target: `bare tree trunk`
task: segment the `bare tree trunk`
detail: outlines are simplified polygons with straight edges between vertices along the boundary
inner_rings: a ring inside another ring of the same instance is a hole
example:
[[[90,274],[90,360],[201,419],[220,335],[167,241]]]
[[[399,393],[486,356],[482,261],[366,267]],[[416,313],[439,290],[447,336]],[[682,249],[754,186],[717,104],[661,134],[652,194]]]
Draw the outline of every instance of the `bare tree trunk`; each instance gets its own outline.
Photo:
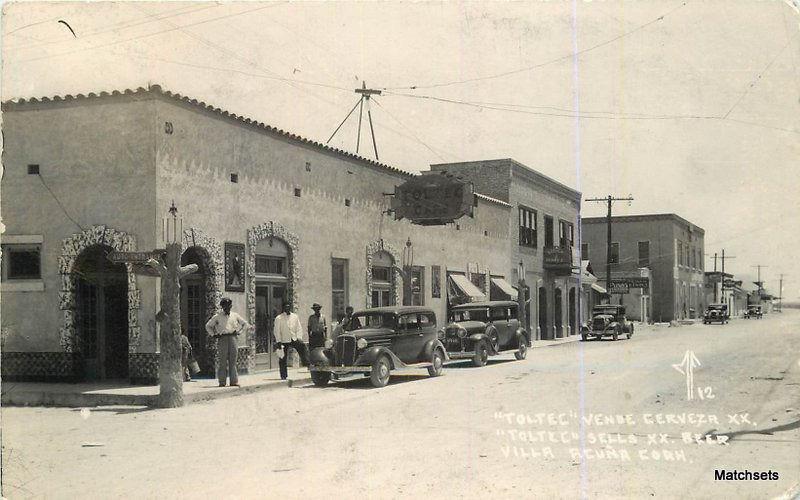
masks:
[[[166,269],[162,269],[162,279],[161,308],[163,320],[161,324],[159,370],[159,379],[160,389],[157,406],[165,408],[179,407],[184,405],[183,392],[183,378],[181,360],[181,346],[180,283],[181,271],[180,267],[181,243],[173,243],[166,246]]]

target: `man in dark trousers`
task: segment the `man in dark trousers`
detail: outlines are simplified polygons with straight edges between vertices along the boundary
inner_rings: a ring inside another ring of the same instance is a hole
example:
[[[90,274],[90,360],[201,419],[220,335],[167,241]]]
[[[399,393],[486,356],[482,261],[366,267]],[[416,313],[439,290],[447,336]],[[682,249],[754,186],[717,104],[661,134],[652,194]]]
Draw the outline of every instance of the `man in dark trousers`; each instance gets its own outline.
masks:
[[[315,302],[312,306],[313,314],[309,316],[307,325],[309,341],[309,349],[312,350],[318,347],[324,347],[324,344],[327,337],[328,330],[327,321],[324,315],[321,315],[321,305]]]
[[[308,354],[306,346],[302,338],[302,328],[298,315],[292,312],[292,305],[287,301],[283,306],[283,312],[275,318],[274,322],[273,333],[275,340],[275,346],[282,351],[282,356],[279,352],[279,367],[281,379],[284,380],[288,378],[287,364],[288,348],[292,346],[300,355],[302,366],[308,366]]]
[[[225,387],[228,376],[230,380],[230,386],[238,387],[238,375],[236,366],[237,352],[237,338],[243,329],[247,328],[252,332],[255,328],[247,322],[237,312],[231,312],[232,300],[226,297],[219,301],[223,311],[214,315],[206,324],[206,330],[211,337],[217,338],[218,361],[217,374],[220,387]]]

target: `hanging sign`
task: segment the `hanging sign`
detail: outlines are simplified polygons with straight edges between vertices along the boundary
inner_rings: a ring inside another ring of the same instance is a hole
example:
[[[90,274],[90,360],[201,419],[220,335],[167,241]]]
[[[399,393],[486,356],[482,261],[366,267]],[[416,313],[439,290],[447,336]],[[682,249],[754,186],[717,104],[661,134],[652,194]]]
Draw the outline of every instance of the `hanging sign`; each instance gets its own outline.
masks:
[[[394,212],[396,220],[407,219],[414,224],[425,225],[443,225],[451,222],[465,215],[472,215],[475,202],[473,184],[439,174],[425,174],[413,178],[401,185],[396,187],[391,207]]]

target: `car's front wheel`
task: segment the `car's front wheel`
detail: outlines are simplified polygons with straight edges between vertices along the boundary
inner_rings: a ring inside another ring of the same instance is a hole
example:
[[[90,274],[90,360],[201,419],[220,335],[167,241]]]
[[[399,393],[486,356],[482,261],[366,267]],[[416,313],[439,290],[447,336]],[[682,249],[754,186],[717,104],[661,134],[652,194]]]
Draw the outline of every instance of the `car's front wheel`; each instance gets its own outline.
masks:
[[[473,365],[477,367],[481,367],[486,365],[488,361],[488,349],[485,341],[479,341],[475,347],[475,352],[472,359]]]
[[[313,382],[315,386],[322,387],[326,386],[330,380],[331,376],[331,372],[315,371],[311,371],[311,377]]]
[[[526,338],[520,334],[518,337],[518,350],[514,353],[516,360],[524,360],[527,355],[527,345]]]
[[[631,323],[627,335],[627,339],[629,339],[633,336],[634,330],[634,325],[635,324]]]
[[[390,376],[391,367],[390,362],[387,356],[379,356],[373,363],[370,378],[373,387],[380,388],[385,387],[388,383]]]
[[[618,325],[613,331],[613,340],[616,341],[618,340],[620,332],[620,328]]]
[[[443,371],[444,359],[444,355],[441,350],[438,348],[434,350],[432,360],[432,365],[428,369],[429,376],[434,377],[440,376]]]

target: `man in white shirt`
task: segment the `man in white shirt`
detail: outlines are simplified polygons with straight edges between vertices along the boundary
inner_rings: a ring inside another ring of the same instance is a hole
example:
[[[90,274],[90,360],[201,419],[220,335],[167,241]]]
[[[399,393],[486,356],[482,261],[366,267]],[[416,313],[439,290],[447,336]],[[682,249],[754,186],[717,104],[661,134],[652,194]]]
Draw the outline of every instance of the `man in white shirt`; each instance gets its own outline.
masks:
[[[236,367],[237,353],[237,336],[246,328],[252,332],[255,328],[247,322],[236,312],[231,312],[232,301],[226,297],[219,302],[224,312],[215,314],[206,324],[206,331],[212,337],[217,338],[218,361],[217,374],[220,387],[224,387],[229,376],[231,387],[238,387],[238,375]]]
[[[279,367],[281,379],[284,380],[288,378],[287,363],[288,348],[292,346],[300,355],[303,366],[308,366],[308,355],[306,346],[302,339],[302,328],[298,314],[292,313],[292,308],[290,303],[286,302],[283,306],[283,312],[274,319],[273,332],[276,349],[283,349],[283,355],[279,360]]]

